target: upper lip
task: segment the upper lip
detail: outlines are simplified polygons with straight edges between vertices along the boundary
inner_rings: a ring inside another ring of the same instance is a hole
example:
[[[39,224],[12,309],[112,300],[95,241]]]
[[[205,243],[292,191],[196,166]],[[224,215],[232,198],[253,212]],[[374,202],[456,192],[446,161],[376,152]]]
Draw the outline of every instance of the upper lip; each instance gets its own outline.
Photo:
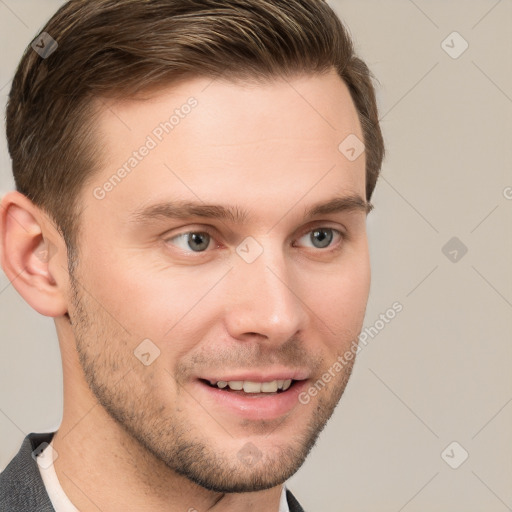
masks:
[[[228,373],[220,375],[200,377],[202,379],[214,382],[225,381],[225,382],[234,381],[268,382],[276,380],[306,380],[309,376],[309,371],[305,369],[287,369],[289,370],[261,371],[252,370]]]

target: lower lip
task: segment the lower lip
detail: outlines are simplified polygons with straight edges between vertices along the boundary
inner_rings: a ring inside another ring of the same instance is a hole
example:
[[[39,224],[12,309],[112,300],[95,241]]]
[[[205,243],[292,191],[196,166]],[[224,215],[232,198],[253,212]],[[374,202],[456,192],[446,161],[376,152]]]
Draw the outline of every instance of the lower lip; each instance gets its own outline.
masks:
[[[200,393],[204,396],[208,397],[208,401],[228,411],[246,419],[255,420],[268,420],[277,419],[289,413],[295,406],[299,404],[298,396],[307,385],[307,380],[297,381],[286,391],[279,393],[266,395],[262,393],[248,393],[244,395],[222,390],[208,385],[203,382],[198,380],[196,384]]]

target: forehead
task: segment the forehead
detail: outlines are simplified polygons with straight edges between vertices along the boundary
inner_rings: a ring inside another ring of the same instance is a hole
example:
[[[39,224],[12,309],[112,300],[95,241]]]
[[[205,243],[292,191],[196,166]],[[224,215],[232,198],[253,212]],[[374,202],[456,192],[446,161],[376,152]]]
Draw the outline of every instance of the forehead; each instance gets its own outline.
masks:
[[[279,205],[284,196],[296,200],[308,194],[311,203],[335,195],[365,195],[365,154],[351,162],[340,149],[340,144],[349,137],[363,138],[357,113],[345,83],[333,71],[327,74],[275,80],[262,84],[194,78],[142,98],[111,103],[103,108],[98,120],[98,132],[105,149],[99,170],[84,189],[85,201],[103,209],[113,208],[129,213],[154,200],[203,200],[218,204],[238,197],[236,204],[256,205],[259,199]],[[92,192],[100,186],[106,197],[99,202]]]

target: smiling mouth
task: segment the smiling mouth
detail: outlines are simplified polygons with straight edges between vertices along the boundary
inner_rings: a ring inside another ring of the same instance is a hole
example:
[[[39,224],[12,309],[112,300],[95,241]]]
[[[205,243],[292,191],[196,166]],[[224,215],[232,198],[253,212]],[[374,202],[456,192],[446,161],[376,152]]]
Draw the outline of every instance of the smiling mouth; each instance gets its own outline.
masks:
[[[243,381],[212,381],[204,379],[200,379],[200,381],[212,388],[224,391],[224,392],[233,393],[246,396],[251,395],[255,395],[264,396],[284,393],[294,386],[297,381],[292,379],[280,380],[276,380],[265,382]]]

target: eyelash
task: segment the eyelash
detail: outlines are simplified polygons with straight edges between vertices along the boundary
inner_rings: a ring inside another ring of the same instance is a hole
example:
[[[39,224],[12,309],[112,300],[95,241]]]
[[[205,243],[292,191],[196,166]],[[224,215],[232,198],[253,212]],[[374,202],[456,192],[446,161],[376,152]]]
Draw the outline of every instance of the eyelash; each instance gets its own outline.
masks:
[[[348,240],[348,235],[338,229],[328,226],[319,225],[308,229],[300,234],[297,239],[303,238],[304,236],[317,230],[323,229],[330,230],[339,235],[341,241],[335,244],[333,249],[329,249],[330,246],[321,250],[319,247],[316,251],[327,254],[333,254],[339,251],[343,246],[345,241]],[[190,230],[175,234],[171,237],[167,237],[163,242],[167,243],[177,238],[192,234],[208,234],[215,242],[215,234],[212,229],[204,228],[194,230]],[[209,248],[205,250],[197,252],[191,251],[185,251],[186,254],[194,254],[199,256],[209,252]],[[315,249],[314,247],[309,249]]]

